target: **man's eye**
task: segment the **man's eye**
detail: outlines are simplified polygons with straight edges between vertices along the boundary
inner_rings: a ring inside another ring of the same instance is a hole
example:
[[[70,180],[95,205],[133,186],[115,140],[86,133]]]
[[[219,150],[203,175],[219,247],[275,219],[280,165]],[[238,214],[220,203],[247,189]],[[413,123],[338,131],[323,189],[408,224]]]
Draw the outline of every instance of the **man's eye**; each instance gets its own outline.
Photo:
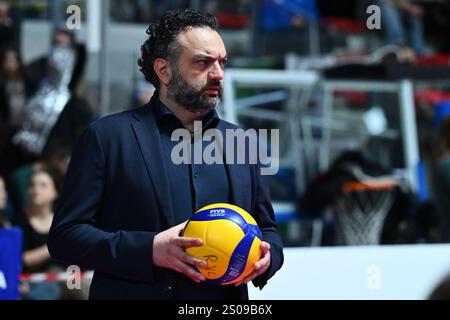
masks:
[[[198,64],[202,66],[206,66],[208,63],[208,61],[206,60],[201,60],[197,62]]]

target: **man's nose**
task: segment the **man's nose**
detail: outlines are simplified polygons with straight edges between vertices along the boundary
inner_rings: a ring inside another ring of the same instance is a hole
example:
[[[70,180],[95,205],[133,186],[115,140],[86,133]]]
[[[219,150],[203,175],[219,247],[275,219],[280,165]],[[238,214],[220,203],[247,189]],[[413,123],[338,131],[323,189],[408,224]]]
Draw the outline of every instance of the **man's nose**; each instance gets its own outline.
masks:
[[[224,77],[224,71],[220,64],[217,62],[215,62],[212,66],[211,71],[210,69],[209,76],[210,80],[222,81]]]

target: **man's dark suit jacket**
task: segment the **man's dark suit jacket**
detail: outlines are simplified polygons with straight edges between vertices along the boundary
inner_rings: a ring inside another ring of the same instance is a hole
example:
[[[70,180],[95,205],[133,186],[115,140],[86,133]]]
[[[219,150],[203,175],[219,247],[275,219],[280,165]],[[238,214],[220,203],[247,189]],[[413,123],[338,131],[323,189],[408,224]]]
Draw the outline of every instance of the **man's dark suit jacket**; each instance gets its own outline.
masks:
[[[90,299],[171,299],[175,278],[174,271],[154,266],[152,262],[153,240],[156,234],[175,226],[174,217],[158,131],[152,110],[153,99],[147,106],[106,117],[95,122],[83,132],[75,148],[55,214],[49,237],[48,247],[51,255],[55,260],[67,265],[77,265],[83,269],[95,271],[90,291]],[[261,289],[283,264],[282,242],[275,223],[267,187],[261,178],[258,165],[227,165],[234,204],[252,214],[260,227],[264,240],[271,244],[271,268],[265,273],[252,282]],[[225,129],[236,129],[234,125],[221,120],[216,128],[225,133]],[[241,287],[241,299],[248,299],[247,285]],[[217,300],[222,297],[210,297]]]

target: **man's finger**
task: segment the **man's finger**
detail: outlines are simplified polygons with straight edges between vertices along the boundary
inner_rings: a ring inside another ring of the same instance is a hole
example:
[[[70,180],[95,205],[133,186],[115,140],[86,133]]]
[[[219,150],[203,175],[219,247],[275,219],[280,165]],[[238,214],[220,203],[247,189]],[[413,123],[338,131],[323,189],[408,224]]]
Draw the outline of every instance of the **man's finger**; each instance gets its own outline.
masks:
[[[206,262],[202,260],[195,258],[189,255],[184,251],[181,251],[179,255],[179,259],[188,264],[195,266],[199,266],[205,268],[208,266]]]
[[[192,279],[194,281],[198,283],[206,280],[204,275],[194,269],[188,265],[179,260],[175,263],[177,271],[184,274],[188,277]]]
[[[255,267],[253,272],[248,277],[243,280],[243,283],[246,284],[262,274],[267,271],[267,270],[270,266],[270,254],[266,254],[262,259],[255,263]]]
[[[268,253],[266,252],[270,251],[271,247],[269,243],[265,242],[262,242],[261,244],[261,248],[263,252],[264,253]]]
[[[199,247],[203,245],[203,241],[201,239],[193,238],[178,237],[173,240],[173,244],[177,245],[177,246],[182,248]]]
[[[261,260],[255,263],[255,270],[257,270],[257,271],[268,265],[269,265],[270,261],[270,257],[269,255],[265,255]]]
[[[246,284],[251,281],[252,281],[257,277],[263,274],[269,267],[269,263],[270,262],[261,260],[255,264],[255,268],[253,272],[245,279],[243,280],[244,284]]]

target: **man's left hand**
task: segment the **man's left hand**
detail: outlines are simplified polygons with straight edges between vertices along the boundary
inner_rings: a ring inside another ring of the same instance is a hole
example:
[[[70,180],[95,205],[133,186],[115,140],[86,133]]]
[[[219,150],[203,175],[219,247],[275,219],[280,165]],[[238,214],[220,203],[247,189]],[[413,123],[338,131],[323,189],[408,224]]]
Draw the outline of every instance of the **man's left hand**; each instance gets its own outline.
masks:
[[[252,281],[257,277],[263,274],[269,269],[271,262],[270,247],[271,249],[270,244],[266,242],[262,242],[261,245],[261,259],[257,262],[255,263],[255,267],[253,272],[246,278],[242,281],[235,284],[236,288],[242,284],[246,284],[251,281]]]

